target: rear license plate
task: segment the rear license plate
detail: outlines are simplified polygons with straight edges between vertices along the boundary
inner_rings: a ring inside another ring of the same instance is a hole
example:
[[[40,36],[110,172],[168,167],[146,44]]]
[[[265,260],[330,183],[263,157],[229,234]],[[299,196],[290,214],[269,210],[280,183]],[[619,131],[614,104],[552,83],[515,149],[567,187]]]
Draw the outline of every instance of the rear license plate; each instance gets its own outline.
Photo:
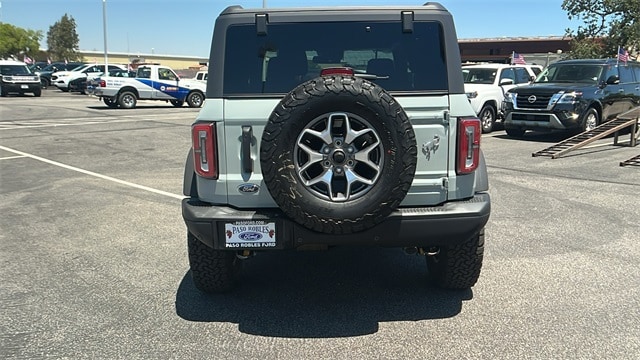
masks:
[[[21,85],[21,88],[23,89],[27,89],[30,87],[27,85]]]
[[[225,248],[272,248],[276,247],[276,226],[275,222],[271,222],[258,220],[245,220],[239,221],[225,223]]]

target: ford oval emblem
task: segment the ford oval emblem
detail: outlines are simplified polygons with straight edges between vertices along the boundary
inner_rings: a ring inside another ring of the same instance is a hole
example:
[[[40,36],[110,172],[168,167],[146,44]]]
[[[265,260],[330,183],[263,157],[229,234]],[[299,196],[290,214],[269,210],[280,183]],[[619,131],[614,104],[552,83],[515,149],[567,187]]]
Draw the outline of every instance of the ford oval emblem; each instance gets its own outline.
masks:
[[[237,236],[242,240],[249,241],[255,241],[259,240],[264,236],[260,233],[256,232],[243,232],[245,233],[241,233]]]
[[[246,183],[238,186],[237,190],[241,193],[246,194],[250,194],[257,193],[260,189],[259,185],[250,183]]]
[[[528,102],[530,103],[534,103],[537,99],[538,98],[534,95],[532,95],[528,97]]]

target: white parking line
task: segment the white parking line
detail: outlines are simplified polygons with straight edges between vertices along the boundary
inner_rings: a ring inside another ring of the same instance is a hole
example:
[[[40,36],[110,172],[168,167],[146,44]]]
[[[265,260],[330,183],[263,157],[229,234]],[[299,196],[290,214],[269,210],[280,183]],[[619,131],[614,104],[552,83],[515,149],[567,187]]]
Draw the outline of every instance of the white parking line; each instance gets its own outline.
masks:
[[[41,128],[52,127],[72,126],[95,125],[117,123],[136,122],[166,120],[179,120],[184,119],[184,115],[178,116],[136,115],[134,116],[122,116],[126,119],[114,120],[110,119],[100,120],[91,120],[94,118],[77,118],[73,119],[74,122],[63,123],[30,121],[16,121],[9,123],[0,123],[0,131],[11,130]]]
[[[75,167],[37,156],[23,152],[0,145],[0,149],[19,155],[19,157],[26,157],[43,162],[56,166],[81,173],[127,186],[158,194],[177,199],[182,200],[184,196],[171,193],[160,190],[137,184],[86,170]]]
[[[1,156],[0,160],[7,160],[11,159],[22,158],[27,157],[25,156],[20,155],[16,156],[2,157]]]
[[[55,127],[68,126],[75,126],[90,125],[99,124],[118,123],[123,122],[146,121],[139,119],[125,119],[123,120],[99,121],[92,120],[76,122],[68,123],[41,122],[23,121],[18,121],[7,124],[0,124],[0,131],[5,130],[30,129],[35,128]],[[76,120],[84,120],[82,119],[73,119]]]

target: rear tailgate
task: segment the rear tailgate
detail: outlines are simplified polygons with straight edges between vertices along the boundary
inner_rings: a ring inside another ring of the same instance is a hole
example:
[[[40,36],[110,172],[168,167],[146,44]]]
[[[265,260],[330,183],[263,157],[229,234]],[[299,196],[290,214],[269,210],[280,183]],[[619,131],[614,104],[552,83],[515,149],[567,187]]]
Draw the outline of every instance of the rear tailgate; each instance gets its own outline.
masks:
[[[229,204],[241,208],[272,207],[276,206],[263,181],[260,165],[259,147],[262,132],[267,121],[263,114],[269,114],[279,101],[272,99],[253,100],[224,100],[224,146],[224,153],[226,165],[226,182]],[[411,189],[401,206],[416,206],[435,205],[447,200],[448,159],[450,138],[448,127],[449,98],[445,95],[428,97],[403,97],[397,99],[404,108],[410,118],[415,131],[418,151],[417,168]]]

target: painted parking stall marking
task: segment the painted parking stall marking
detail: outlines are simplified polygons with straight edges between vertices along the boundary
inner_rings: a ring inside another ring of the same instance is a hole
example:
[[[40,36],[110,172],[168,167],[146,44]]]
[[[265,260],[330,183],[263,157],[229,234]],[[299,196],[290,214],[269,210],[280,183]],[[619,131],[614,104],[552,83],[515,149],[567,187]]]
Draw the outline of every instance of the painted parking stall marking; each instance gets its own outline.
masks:
[[[101,174],[68,165],[44,158],[34,155],[26,153],[0,145],[0,150],[4,150],[18,155],[19,156],[26,157],[43,162],[56,166],[88,175],[130,187],[177,199],[182,200],[184,196],[167,192],[162,190],[151,188],[146,186],[133,183]]]

